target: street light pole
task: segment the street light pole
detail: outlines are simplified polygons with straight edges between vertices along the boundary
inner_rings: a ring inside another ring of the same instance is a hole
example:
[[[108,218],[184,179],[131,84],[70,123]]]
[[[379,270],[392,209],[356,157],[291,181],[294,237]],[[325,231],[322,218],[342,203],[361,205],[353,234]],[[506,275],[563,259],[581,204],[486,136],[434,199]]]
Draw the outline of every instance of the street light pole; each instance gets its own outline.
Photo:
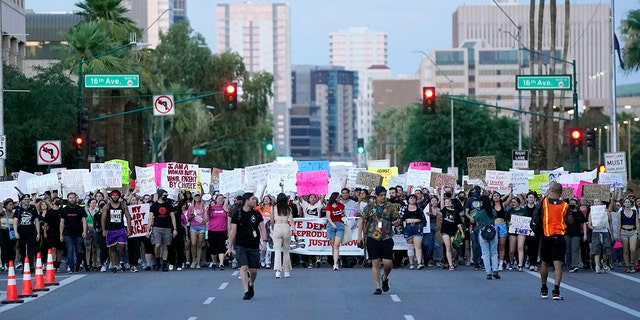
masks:
[[[610,35],[611,39],[610,46],[610,57],[611,61],[610,66],[611,70],[610,74],[611,80],[611,123],[612,127],[611,132],[611,152],[618,152],[618,145],[617,141],[618,133],[616,126],[617,119],[616,92],[616,78],[615,43],[614,33],[615,31],[615,1],[611,0],[610,21]]]

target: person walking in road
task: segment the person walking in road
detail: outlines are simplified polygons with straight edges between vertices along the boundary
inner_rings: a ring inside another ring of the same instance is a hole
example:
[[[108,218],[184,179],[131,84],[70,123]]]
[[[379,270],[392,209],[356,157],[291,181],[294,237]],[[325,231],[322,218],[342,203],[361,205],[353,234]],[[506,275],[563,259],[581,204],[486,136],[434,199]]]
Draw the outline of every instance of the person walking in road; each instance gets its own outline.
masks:
[[[295,225],[293,219],[292,211],[289,205],[289,199],[283,192],[277,195],[276,203],[271,212],[271,220],[272,238],[274,242],[274,248],[275,256],[274,263],[275,277],[280,279],[282,270],[285,278],[289,278],[291,269],[292,269],[289,251],[290,247],[292,225],[295,233]]]
[[[36,242],[40,240],[40,223],[35,206],[31,204],[31,200],[30,196],[25,194],[20,196],[20,206],[16,207],[14,213],[14,220],[13,225],[15,236],[18,241],[19,251],[23,264],[25,257],[28,257],[31,265],[35,267],[35,260]]]
[[[80,271],[81,262],[83,261],[83,249],[84,239],[87,235],[88,228],[86,219],[87,215],[86,211],[78,205],[78,196],[74,192],[67,194],[68,203],[62,210],[60,218],[60,240],[65,243],[67,251],[67,265],[69,273]]]
[[[240,266],[240,274],[244,291],[243,300],[251,300],[254,296],[254,288],[257,275],[257,271],[260,266],[260,244],[263,244],[262,249],[266,250],[267,235],[262,215],[255,208],[259,199],[252,193],[245,193],[242,197],[243,204],[241,208],[233,212],[231,222],[229,234],[229,247],[225,255],[230,256],[235,245],[237,259]]]
[[[345,206],[339,200],[340,195],[337,191],[331,194],[326,207],[327,233],[328,239],[332,248],[333,268],[334,271],[339,271],[339,266],[340,248],[345,232],[345,225],[343,221]]]
[[[389,275],[392,269],[393,263],[393,225],[398,226],[400,223],[397,206],[387,201],[386,196],[387,193],[385,187],[379,186],[375,188],[376,198],[374,202],[366,206],[362,214],[362,218],[359,223],[358,243],[361,244],[364,237],[366,237],[366,248],[372,267],[372,272],[376,288],[373,295],[379,295],[389,290]],[[383,274],[381,278],[380,271],[381,263],[383,267]]]
[[[124,260],[125,246],[127,243],[127,238],[131,231],[126,229],[124,223],[124,218],[127,218],[127,225],[131,226],[131,218],[126,205],[119,200],[121,194],[118,190],[114,190],[110,194],[108,203],[102,208],[101,221],[103,237],[106,237],[106,246],[108,249],[111,262],[111,270],[114,274],[119,270],[124,270]],[[120,264],[118,264],[118,257],[121,259]]]
[[[562,278],[562,267],[566,249],[565,234],[567,225],[565,219],[570,206],[560,198],[562,193],[562,184],[553,182],[548,190],[548,196],[543,199],[537,211],[537,217],[541,217],[540,221],[536,221],[536,216],[534,216],[534,223],[540,226],[535,228],[542,230],[540,249],[541,253],[541,266],[540,271],[541,285],[540,296],[544,299],[548,298],[548,290],[547,281],[549,264],[554,266],[554,288],[552,292],[553,300],[563,300],[559,290]]]
[[[156,259],[155,269],[157,272],[160,268],[160,251],[162,248],[162,271],[165,272],[169,271],[168,264],[168,246],[172,244],[172,239],[177,236],[177,226],[174,207],[168,200],[168,192],[163,189],[157,190],[158,200],[150,206],[150,213],[147,230],[147,237],[150,237],[152,245],[153,243]]]
[[[481,195],[478,199],[481,204],[480,208],[476,210],[474,217],[477,229],[479,245],[481,249],[482,258],[486,274],[487,280],[496,279],[500,279],[501,277],[498,272],[499,268],[498,251],[498,239],[494,223],[496,214],[495,210],[492,206],[491,199],[486,195]],[[482,231],[486,227],[489,232],[485,230],[484,237]],[[493,230],[492,228],[487,226],[493,226]]]

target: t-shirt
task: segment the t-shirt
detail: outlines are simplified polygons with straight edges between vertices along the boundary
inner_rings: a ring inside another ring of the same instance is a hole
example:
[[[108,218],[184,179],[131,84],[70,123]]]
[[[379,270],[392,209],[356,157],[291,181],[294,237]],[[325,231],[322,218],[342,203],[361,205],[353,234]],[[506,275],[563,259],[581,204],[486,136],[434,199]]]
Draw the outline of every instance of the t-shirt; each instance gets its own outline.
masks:
[[[224,209],[224,205],[212,205],[209,209],[209,219],[208,230],[213,231],[227,231],[227,213]]]
[[[17,219],[18,228],[21,229],[27,230],[27,229],[35,231],[35,220],[38,216],[35,206],[31,206],[27,209],[25,209],[21,206],[17,206],[14,211],[14,219]]]
[[[64,226],[63,235],[65,236],[78,237],[82,236],[83,230],[83,226],[82,219],[87,216],[86,212],[83,207],[78,205],[72,206],[68,205],[61,210],[61,217],[64,221]]]
[[[462,224],[461,218],[458,212],[454,209],[450,209],[445,207],[445,208],[441,209],[443,220],[442,222],[441,233],[447,234],[453,237],[458,229],[458,225]]]
[[[476,215],[478,210],[482,207],[482,203],[478,198],[474,197],[469,197],[466,201],[465,206],[465,210],[468,209],[469,211],[469,215],[470,217],[475,219],[475,215]]]
[[[51,238],[59,238],[59,230],[60,222],[61,208],[57,209],[49,209],[46,213],[44,217],[43,222],[47,224],[48,226],[47,232],[47,236]]]
[[[156,202],[150,206],[150,211],[153,215],[153,227],[166,228],[173,229],[173,226],[170,213],[174,210],[173,206],[167,202],[160,203]]]
[[[399,215],[398,214],[397,206],[389,201],[387,201],[379,206],[377,203],[372,203],[366,206],[363,211],[362,219],[367,222],[366,229],[367,227],[367,237],[377,240],[384,240],[391,239],[393,236],[392,222],[398,219]]]
[[[301,205],[304,213],[304,217],[307,218],[317,218],[321,217],[321,213],[323,205],[321,202],[317,202],[313,205],[305,201],[301,201]]]
[[[348,217],[354,217],[358,211],[358,206],[356,202],[354,200],[350,199],[347,201],[345,201],[341,199],[340,202],[344,205],[345,209],[345,215]]]
[[[333,222],[343,222],[342,217],[344,215],[345,211],[345,207],[342,203],[338,203],[334,205],[327,205],[326,210],[328,220],[329,219]]]
[[[243,208],[239,208],[232,216],[231,223],[237,225],[235,242],[237,246],[250,249],[259,249],[260,241],[260,233],[259,226],[263,219],[261,214],[253,208],[247,212]]]
[[[117,207],[113,207],[110,201],[107,205],[107,215],[105,221],[105,226],[103,226],[105,230],[120,230],[124,228],[124,220],[125,216],[123,205],[122,203],[119,203]]]

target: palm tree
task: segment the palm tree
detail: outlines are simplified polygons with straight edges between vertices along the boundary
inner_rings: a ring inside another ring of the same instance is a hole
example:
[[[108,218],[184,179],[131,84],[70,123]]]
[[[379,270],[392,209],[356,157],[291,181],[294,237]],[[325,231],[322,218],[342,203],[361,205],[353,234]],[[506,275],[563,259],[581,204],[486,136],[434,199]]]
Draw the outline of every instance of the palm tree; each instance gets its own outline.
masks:
[[[625,63],[627,72],[636,71],[640,70],[640,9],[627,12],[627,18],[622,21],[622,39],[624,43],[623,52],[623,59]]]

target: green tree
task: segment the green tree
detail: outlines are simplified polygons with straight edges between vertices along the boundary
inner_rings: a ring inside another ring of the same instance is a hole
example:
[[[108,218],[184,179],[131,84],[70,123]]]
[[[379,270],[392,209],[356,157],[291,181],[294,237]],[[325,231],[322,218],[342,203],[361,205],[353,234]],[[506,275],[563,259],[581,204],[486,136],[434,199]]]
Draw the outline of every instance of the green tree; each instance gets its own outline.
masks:
[[[627,13],[626,19],[623,19],[621,24],[622,40],[624,42],[623,53],[623,60],[625,63],[627,73],[628,72],[636,71],[640,70],[640,9],[636,10],[632,10]]]

